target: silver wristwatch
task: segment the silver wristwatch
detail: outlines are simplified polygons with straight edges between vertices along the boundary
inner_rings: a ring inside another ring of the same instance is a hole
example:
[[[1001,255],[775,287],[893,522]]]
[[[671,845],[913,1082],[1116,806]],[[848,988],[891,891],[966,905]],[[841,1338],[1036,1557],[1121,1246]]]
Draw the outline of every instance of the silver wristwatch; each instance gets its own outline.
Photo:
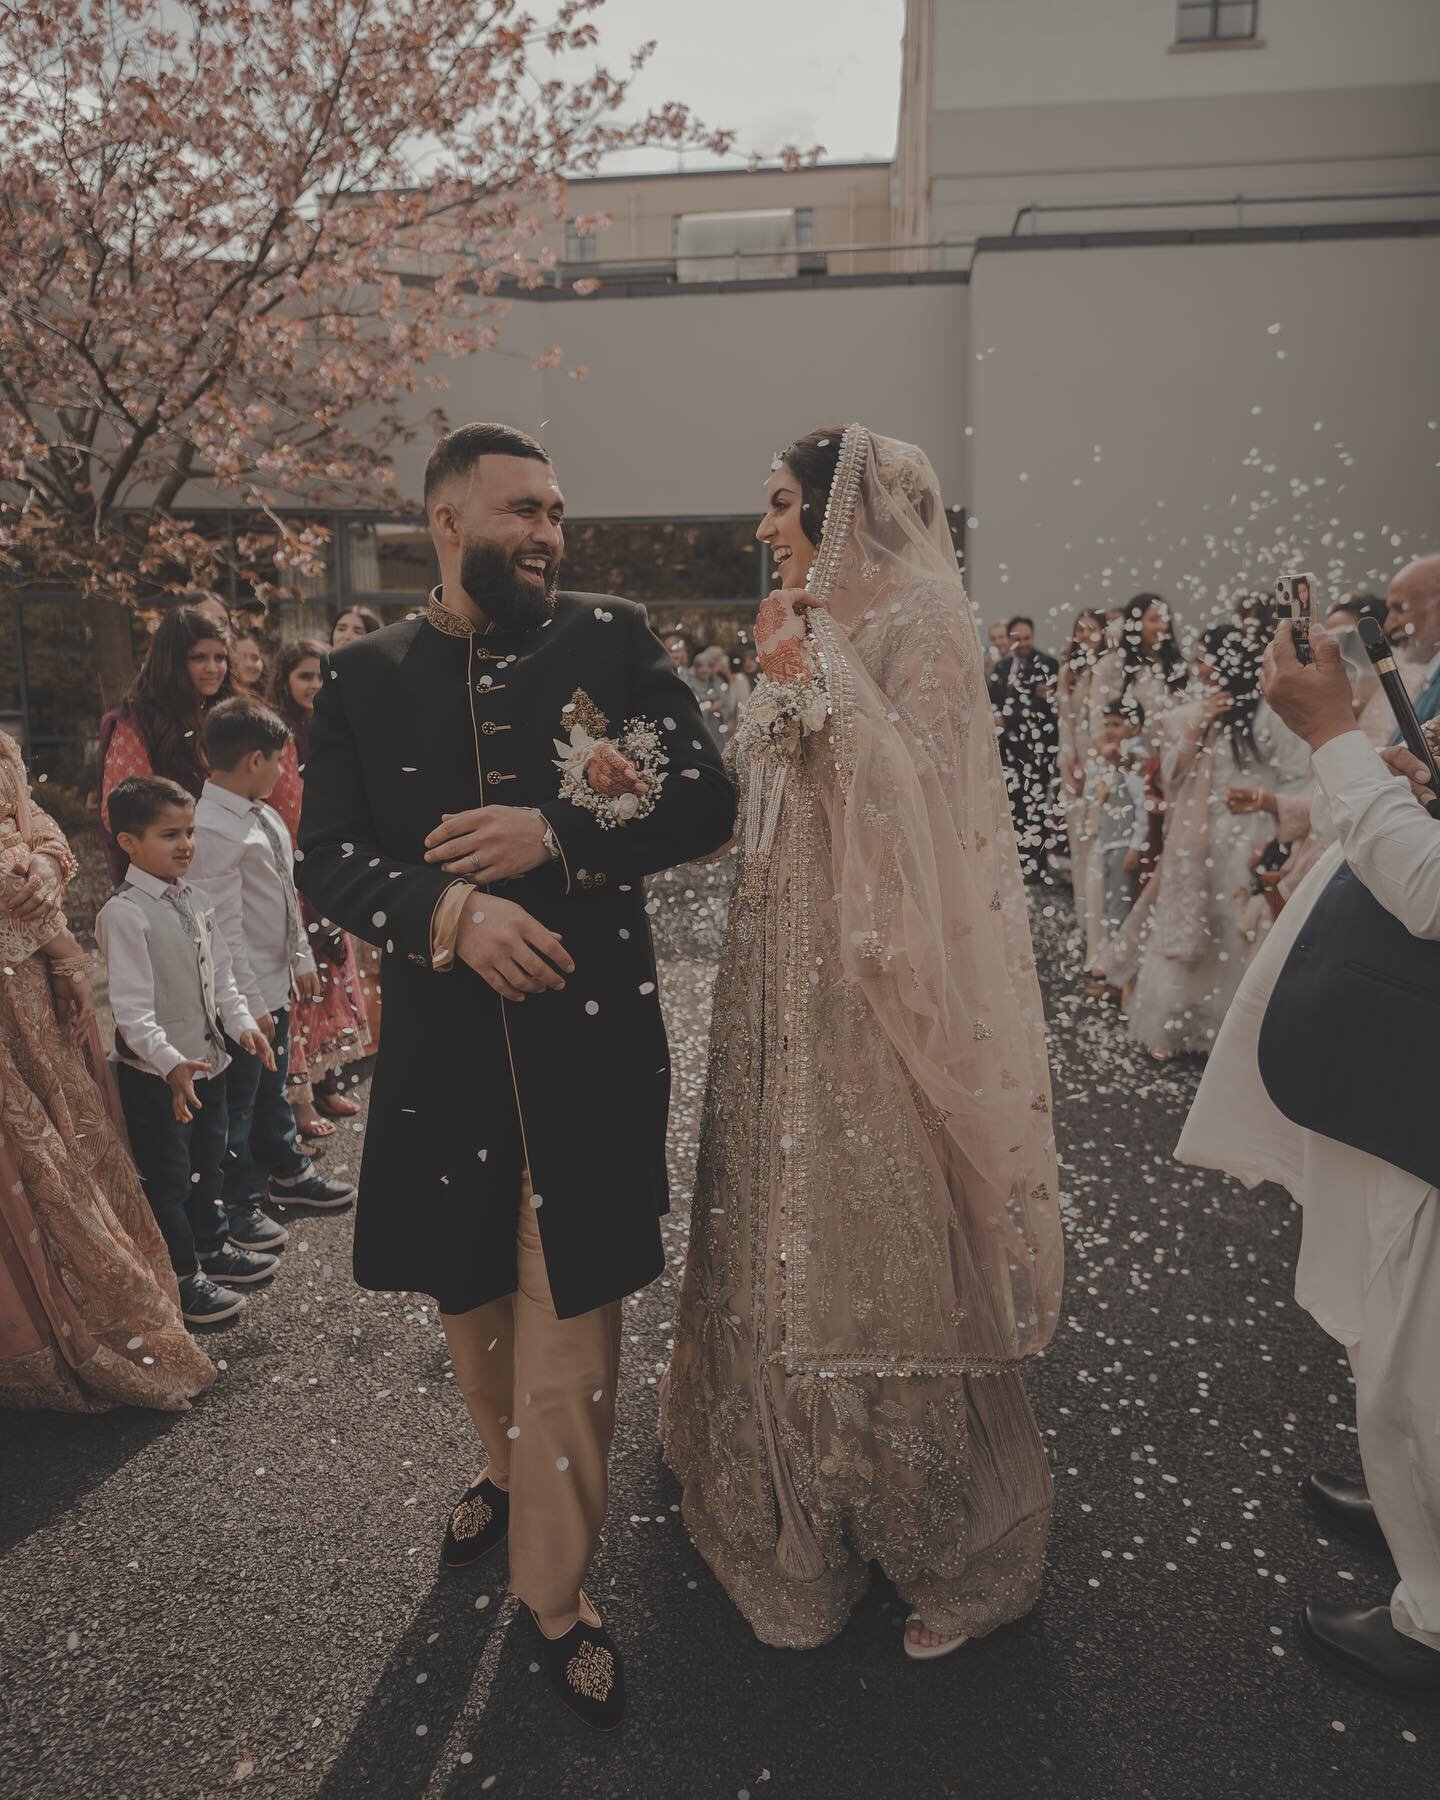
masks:
[[[541,842],[550,860],[558,860],[561,855],[560,847],[552,826],[544,818],[538,809],[532,809],[533,816],[542,823],[544,828]]]

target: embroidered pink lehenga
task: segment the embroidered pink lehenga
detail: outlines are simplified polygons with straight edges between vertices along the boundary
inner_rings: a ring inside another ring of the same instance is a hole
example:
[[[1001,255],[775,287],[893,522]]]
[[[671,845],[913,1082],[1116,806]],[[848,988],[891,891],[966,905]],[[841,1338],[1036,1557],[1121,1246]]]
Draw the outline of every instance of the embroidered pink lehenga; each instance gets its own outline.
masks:
[[[87,1045],[78,1048],[57,1018],[47,963],[37,948],[64,927],[62,915],[24,926],[0,909],[0,1261],[0,1408],[98,1412],[123,1404],[178,1411],[215,1379],[215,1369],[188,1334],[180,1316],[178,1291],[164,1243],[130,1158],[116,1102],[110,1115],[108,1077],[94,1030]],[[58,825],[30,801],[17,745],[0,733],[0,862],[22,846],[53,855],[69,877],[76,865]]]
[[[1019,1371],[1054,1330],[1063,1262],[1043,1022],[1020,871],[975,633],[933,473],[922,453],[852,426],[846,431],[810,586],[826,609],[809,615],[823,729],[776,738],[777,689],[762,679],[738,724],[731,761],[740,783],[744,859],[718,975],[696,1194],[663,1423],[665,1455],[684,1485],[683,1514],[695,1542],[760,1638],[777,1646],[817,1646],[841,1630],[877,1560],[928,1628],[975,1637],[1028,1611],[1037,1595],[1052,1506],[1052,1481]]]

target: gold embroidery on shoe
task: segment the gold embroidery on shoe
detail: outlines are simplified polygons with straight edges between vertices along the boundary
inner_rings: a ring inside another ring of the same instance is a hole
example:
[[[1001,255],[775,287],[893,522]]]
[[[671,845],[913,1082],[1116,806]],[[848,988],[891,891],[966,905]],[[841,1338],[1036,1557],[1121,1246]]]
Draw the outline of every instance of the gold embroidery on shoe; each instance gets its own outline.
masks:
[[[583,1639],[579,1649],[566,1666],[566,1679],[571,1688],[583,1697],[598,1702],[606,1701],[613,1689],[615,1664],[612,1651],[588,1639]]]
[[[493,1517],[493,1509],[483,1498],[478,1497],[464,1502],[453,1513],[451,1523],[452,1533],[457,1540],[467,1540],[476,1536],[489,1525]]]
[[[572,728],[578,724],[591,738],[604,738],[608,731],[608,717],[582,688],[577,688],[572,695],[570,701],[562,710],[561,729],[568,735]]]

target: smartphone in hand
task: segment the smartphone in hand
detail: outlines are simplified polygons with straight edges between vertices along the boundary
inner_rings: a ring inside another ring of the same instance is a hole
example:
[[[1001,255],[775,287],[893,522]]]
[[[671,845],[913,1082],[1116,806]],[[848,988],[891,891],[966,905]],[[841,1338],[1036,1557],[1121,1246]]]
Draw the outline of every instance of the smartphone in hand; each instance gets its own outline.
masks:
[[[1293,636],[1298,661],[1305,665],[1311,661],[1310,628],[1313,619],[1318,585],[1314,573],[1297,572],[1279,577],[1275,584],[1276,596],[1282,606],[1286,608],[1293,623]]]

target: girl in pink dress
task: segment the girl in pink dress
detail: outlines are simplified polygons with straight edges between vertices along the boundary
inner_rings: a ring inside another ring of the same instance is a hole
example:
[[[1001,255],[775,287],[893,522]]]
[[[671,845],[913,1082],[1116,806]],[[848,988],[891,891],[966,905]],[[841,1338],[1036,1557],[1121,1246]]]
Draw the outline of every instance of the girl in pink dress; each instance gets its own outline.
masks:
[[[116,785],[129,776],[155,774],[174,779],[198,800],[207,776],[201,740],[201,724],[210,707],[235,692],[229,668],[229,632],[197,607],[183,606],[165,616],[152,638],[148,654],[123,704],[101,719],[98,784],[106,860],[113,882],[120,883],[128,863],[109,830],[108,797]]]
[[[331,1136],[336,1129],[332,1119],[357,1115],[359,1107],[340,1090],[340,1069],[372,1053],[354,946],[346,934],[319,916],[302,897],[302,912],[320,976],[322,997],[314,1003],[297,1003],[291,1041],[290,1100],[301,1135],[313,1139]],[[321,677],[322,647],[312,640],[300,639],[283,646],[276,658],[269,701],[291,728],[292,738],[283,755],[281,776],[270,801],[284,820],[294,843],[299,829],[311,716]]]

